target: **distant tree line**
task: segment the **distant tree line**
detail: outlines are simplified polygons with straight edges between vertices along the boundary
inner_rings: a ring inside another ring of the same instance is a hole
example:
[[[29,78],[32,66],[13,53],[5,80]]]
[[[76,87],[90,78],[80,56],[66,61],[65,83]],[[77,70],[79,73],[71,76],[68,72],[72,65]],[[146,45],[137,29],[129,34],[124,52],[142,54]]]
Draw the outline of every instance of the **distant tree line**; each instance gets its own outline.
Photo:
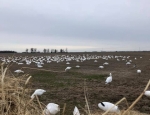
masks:
[[[50,49],[52,50],[44,48],[43,51],[44,52],[37,51],[37,48],[29,48],[31,49],[26,48],[25,52],[22,53],[65,53],[66,52],[67,54],[68,50],[67,48],[65,49],[59,49],[61,50],[54,49]]]
[[[9,51],[5,50],[7,51],[0,51],[0,53],[18,53],[15,51]]]

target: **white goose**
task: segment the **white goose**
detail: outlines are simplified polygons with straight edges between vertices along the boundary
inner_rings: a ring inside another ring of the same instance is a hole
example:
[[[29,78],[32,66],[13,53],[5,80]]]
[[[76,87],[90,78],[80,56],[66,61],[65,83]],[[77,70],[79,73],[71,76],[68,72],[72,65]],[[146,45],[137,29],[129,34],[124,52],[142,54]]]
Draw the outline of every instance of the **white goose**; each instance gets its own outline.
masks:
[[[47,91],[42,89],[38,89],[36,90],[35,91],[31,96],[32,100],[35,96],[36,95],[38,95],[36,96],[41,95]]]
[[[71,69],[71,67],[68,67],[64,70],[66,71]]]
[[[105,84],[107,84],[111,82],[112,82],[112,75],[111,72],[109,78],[108,76],[105,82]]]
[[[77,107],[75,106],[73,113],[73,115],[80,115],[80,113]]]
[[[49,103],[46,107],[46,109],[44,111],[45,115],[56,115],[60,110],[60,108],[58,104],[53,103]]]
[[[148,90],[144,92],[144,96],[145,95],[148,97],[150,97],[150,90],[149,92]]]
[[[13,72],[20,73],[24,73],[24,71],[20,70],[16,70]]]
[[[112,110],[108,111],[110,112],[120,113],[120,111],[118,107],[118,106],[115,105],[109,102],[102,102],[98,104],[98,107],[103,110],[106,111],[110,109]],[[111,108],[112,108],[113,109],[111,109]]]

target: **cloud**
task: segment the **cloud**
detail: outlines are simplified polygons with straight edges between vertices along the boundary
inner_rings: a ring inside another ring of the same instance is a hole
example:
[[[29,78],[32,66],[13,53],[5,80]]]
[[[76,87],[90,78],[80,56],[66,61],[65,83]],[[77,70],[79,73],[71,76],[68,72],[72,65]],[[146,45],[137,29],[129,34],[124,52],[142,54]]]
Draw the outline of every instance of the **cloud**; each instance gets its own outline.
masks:
[[[58,1],[50,0],[22,0],[24,1],[16,0],[2,0],[0,6],[0,39],[5,43],[15,44],[19,43],[25,46],[30,45],[42,45],[48,45],[57,47],[62,46],[74,46],[74,48],[80,46],[86,46],[90,45],[91,49],[94,48],[99,50],[101,48],[118,50],[117,46],[123,46],[123,49],[131,50],[133,49],[128,47],[133,46],[138,46],[147,47],[147,43],[149,40],[150,35],[149,30],[150,32],[150,10],[149,5],[150,1],[148,0],[143,1],[139,0],[121,0],[123,1],[118,0],[114,1],[110,0],[101,1],[97,0],[91,1],[93,0],[75,0],[77,1],[63,0]],[[81,47],[82,51],[85,49]]]

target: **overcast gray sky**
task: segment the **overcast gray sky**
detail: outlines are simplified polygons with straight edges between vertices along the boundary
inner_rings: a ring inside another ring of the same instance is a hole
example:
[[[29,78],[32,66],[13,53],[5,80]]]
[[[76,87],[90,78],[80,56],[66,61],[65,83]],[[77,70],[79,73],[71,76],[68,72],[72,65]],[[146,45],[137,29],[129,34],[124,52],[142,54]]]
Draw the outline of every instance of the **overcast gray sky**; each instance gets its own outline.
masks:
[[[55,49],[66,48],[70,51],[99,51],[103,50],[108,51],[132,50],[136,51],[141,50],[150,50],[150,0],[0,0],[0,50],[8,50],[25,51],[25,49],[33,47],[39,49],[37,50],[43,51],[43,48]]]

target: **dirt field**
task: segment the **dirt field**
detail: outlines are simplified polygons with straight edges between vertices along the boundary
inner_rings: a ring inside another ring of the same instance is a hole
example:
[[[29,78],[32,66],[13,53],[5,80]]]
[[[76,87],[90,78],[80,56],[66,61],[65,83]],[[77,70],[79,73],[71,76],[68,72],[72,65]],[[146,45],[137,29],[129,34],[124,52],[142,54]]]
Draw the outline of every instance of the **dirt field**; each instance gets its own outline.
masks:
[[[85,108],[84,85],[84,81],[86,81],[87,92],[88,96],[88,100],[90,107],[91,111],[101,111],[97,106],[99,102],[106,101],[110,102],[115,103],[121,99],[121,98],[126,97],[130,105],[140,94],[141,94],[150,78],[150,52],[99,52],[101,53],[96,52],[90,53],[74,53],[60,54],[62,53],[54,54],[15,54],[13,55],[18,57],[23,56],[21,57],[28,56],[28,57],[35,56],[41,57],[42,56],[67,55],[71,56],[86,55],[86,54],[98,56],[107,56],[109,55],[114,56],[130,56],[130,58],[123,60],[119,57],[120,61],[115,58],[110,59],[106,60],[101,58],[96,59],[86,60],[82,62],[76,62],[75,60],[71,61],[69,65],[66,64],[66,61],[60,62],[59,63],[55,62],[48,63],[44,63],[43,68],[37,68],[34,62],[29,65],[24,64],[19,66],[16,62],[9,68],[16,77],[19,76],[13,72],[15,71],[13,70],[20,69],[23,67],[30,67],[21,69],[26,73],[33,76],[30,84],[33,90],[31,93],[36,89],[45,89],[47,92],[40,97],[40,101],[46,104],[53,102],[59,104],[62,109],[65,102],[66,104],[66,112],[70,114],[67,115],[72,114],[74,106],[78,106],[82,112],[81,107]],[[143,96],[141,100],[134,106],[134,110],[140,111],[141,112],[150,113],[150,97]],[[113,80],[111,84],[105,84],[105,80],[109,75],[109,73],[112,73]],[[0,54],[0,57],[4,57],[8,58],[8,56],[12,56],[13,54]],[[110,65],[104,65],[104,69],[97,68],[102,65],[104,62],[108,62]],[[118,106],[122,109],[126,109],[126,105],[127,104],[123,103]],[[68,66],[72,67],[72,69],[64,73],[64,69]],[[131,65],[127,66],[126,64],[126,60],[132,60]],[[30,69],[29,68],[45,69],[50,71],[42,71],[38,70]],[[137,69],[141,69],[142,71],[140,77],[137,73]],[[75,65],[80,65],[80,68],[76,68]],[[137,67],[133,67],[135,63]],[[96,60],[99,62],[94,62]],[[135,61],[135,57],[137,58]]]

